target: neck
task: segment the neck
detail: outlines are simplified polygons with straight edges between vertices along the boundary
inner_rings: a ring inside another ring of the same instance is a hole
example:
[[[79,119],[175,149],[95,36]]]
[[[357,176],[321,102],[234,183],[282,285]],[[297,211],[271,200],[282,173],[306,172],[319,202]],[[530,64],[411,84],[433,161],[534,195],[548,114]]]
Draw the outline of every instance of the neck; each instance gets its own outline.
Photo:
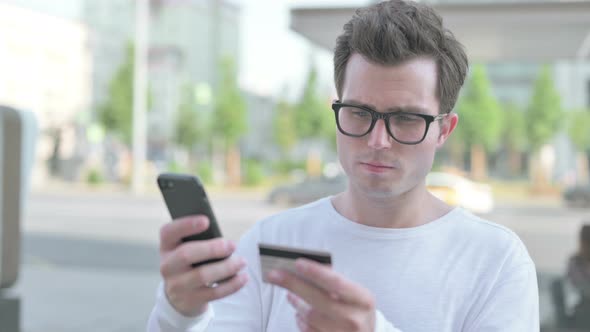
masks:
[[[421,184],[409,191],[394,197],[371,197],[365,194],[360,193],[349,186],[348,190],[336,196],[332,199],[332,203],[337,211],[346,218],[364,225],[383,228],[405,228],[416,227],[437,219],[449,212],[452,208],[436,198],[426,190],[425,185]]]

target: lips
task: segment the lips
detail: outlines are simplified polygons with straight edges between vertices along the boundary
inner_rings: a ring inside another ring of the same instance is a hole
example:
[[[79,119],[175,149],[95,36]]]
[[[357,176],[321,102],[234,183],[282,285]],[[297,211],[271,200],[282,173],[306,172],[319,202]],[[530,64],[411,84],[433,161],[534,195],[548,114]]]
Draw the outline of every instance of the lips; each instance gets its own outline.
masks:
[[[390,171],[395,169],[395,167],[390,164],[386,164],[378,162],[361,162],[360,164],[362,167],[370,172],[377,173],[381,173]]]
[[[374,167],[391,168],[396,168],[396,167],[394,163],[378,161],[360,161],[361,164],[370,166]]]
[[[362,164],[363,164],[374,167],[389,168],[393,168],[395,167],[384,164],[373,162],[362,162]]]

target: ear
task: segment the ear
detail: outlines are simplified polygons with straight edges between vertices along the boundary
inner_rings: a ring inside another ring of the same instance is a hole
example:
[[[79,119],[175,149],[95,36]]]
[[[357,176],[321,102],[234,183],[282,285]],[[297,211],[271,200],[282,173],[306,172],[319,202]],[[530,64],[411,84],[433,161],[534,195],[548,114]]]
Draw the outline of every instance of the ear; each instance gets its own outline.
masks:
[[[451,112],[441,123],[440,127],[440,131],[436,146],[438,149],[442,147],[448,138],[457,126],[459,118],[458,114]]]

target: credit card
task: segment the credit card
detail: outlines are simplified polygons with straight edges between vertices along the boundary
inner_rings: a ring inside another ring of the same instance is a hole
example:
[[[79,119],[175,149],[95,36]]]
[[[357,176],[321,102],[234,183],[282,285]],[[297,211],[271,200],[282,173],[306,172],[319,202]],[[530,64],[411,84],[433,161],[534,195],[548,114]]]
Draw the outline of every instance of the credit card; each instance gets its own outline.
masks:
[[[266,278],[267,273],[273,270],[285,270],[297,274],[295,267],[295,261],[299,258],[305,258],[322,264],[331,265],[331,255],[329,252],[314,250],[292,247],[259,243],[259,250],[261,266],[261,273],[264,281],[269,282]]]

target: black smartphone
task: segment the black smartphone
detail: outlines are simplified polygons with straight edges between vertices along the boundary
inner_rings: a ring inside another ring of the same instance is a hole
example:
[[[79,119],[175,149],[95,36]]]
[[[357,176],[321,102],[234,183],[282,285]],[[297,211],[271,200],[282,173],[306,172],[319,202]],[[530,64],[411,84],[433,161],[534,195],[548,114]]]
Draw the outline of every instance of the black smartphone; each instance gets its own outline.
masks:
[[[158,176],[157,182],[172,219],[176,219],[191,215],[204,215],[208,217],[210,222],[208,229],[201,233],[185,237],[181,241],[206,240],[221,237],[222,235],[208,198],[204,186],[197,176],[184,174],[164,173]],[[193,264],[194,267],[223,260],[223,259],[214,259]]]

